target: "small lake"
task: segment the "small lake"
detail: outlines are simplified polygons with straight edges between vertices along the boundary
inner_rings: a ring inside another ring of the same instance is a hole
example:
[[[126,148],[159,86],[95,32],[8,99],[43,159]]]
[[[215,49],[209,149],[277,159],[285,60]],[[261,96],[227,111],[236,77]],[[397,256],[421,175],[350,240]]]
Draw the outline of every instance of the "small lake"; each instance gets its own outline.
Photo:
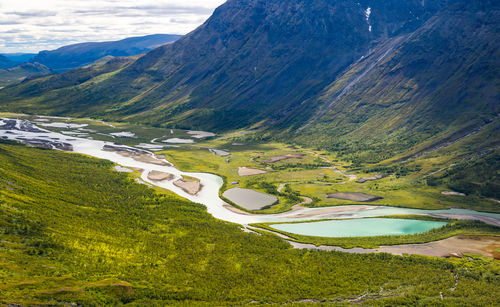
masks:
[[[142,181],[167,189],[191,201],[205,205],[208,212],[216,218],[230,222],[245,225],[256,223],[272,223],[334,219],[352,219],[350,220],[339,220],[340,224],[349,223],[340,229],[349,229],[348,235],[363,235],[352,233],[357,229],[363,229],[371,235],[407,234],[426,231],[430,229],[444,225],[444,223],[424,221],[413,221],[418,225],[422,226],[411,233],[412,220],[403,220],[398,232],[394,233],[397,229],[395,219],[390,219],[391,227],[385,229],[383,218],[376,220],[370,218],[394,215],[432,215],[436,217],[456,219],[480,219],[489,221],[493,225],[500,225],[500,214],[453,208],[451,209],[427,210],[398,207],[359,205],[352,205],[328,207],[308,208],[277,214],[255,214],[243,213],[232,210],[219,196],[219,191],[223,185],[223,179],[219,176],[207,173],[192,173],[180,171],[162,158],[157,158],[151,153],[151,159],[165,162],[165,165],[136,160],[132,157],[120,155],[120,153],[104,150],[105,145],[118,147],[115,143],[85,138],[77,135],[72,136],[39,128],[26,120],[18,119],[0,118],[0,138],[20,141],[26,143],[30,141],[48,144],[52,147],[67,150],[71,149],[75,152],[111,161],[123,167],[140,169],[144,170],[141,175]],[[334,222],[321,222],[317,223],[293,224],[281,224],[274,227],[297,227],[298,231],[306,231],[309,227],[313,232],[308,235],[334,236],[343,236],[340,232],[333,232],[329,224]],[[181,178],[185,176],[198,178],[204,187],[197,195],[191,195],[174,185],[173,181]],[[148,179],[147,175],[153,170],[174,174],[175,180],[155,182]],[[151,144],[139,144],[145,147],[154,146],[154,139]],[[118,146],[132,150],[134,148],[123,145]],[[159,146],[165,147],[177,145],[169,145],[155,144]],[[288,229],[281,230],[292,232],[292,228]],[[62,120],[55,117],[56,123]],[[117,128],[116,133],[124,132]]]
[[[302,235],[326,237],[364,237],[390,235],[406,235],[426,232],[432,229],[441,227],[447,224],[446,222],[417,220],[405,219],[375,218],[367,218],[365,219],[354,219],[344,220],[324,221],[308,223],[274,224],[269,226],[278,230]]]

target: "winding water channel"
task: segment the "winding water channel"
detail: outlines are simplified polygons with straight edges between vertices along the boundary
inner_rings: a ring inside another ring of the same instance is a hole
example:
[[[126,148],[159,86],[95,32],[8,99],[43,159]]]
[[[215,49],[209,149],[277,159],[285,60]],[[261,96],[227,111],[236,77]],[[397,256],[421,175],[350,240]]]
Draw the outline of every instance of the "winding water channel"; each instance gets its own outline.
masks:
[[[358,205],[312,208],[302,208],[279,214],[251,214],[244,212],[240,212],[229,206],[219,197],[219,191],[223,184],[222,178],[212,174],[182,172],[174,166],[160,165],[127,157],[113,151],[102,150],[105,145],[131,150],[138,150],[131,147],[108,142],[77,137],[49,131],[41,128],[24,119],[18,119],[0,118],[0,138],[35,144],[41,144],[55,148],[68,150],[111,161],[125,167],[142,169],[141,179],[145,182],[167,189],[191,201],[205,205],[209,213],[216,218],[226,221],[246,225],[253,223],[275,223],[318,220],[325,219],[367,218],[394,215],[429,215],[446,218],[481,220],[490,224],[500,226],[500,214],[480,212],[462,209],[426,210],[383,206],[363,205]],[[198,178],[203,187],[197,195],[191,195],[173,184],[176,180],[180,179],[183,175]],[[154,181],[148,179],[148,173],[154,170],[174,174],[174,180]],[[387,223],[382,219],[371,219],[366,225],[371,228],[378,228],[377,220],[381,223]],[[328,236],[323,224],[318,224],[318,234]],[[308,222],[308,234],[315,235],[315,230]],[[157,160],[168,162],[157,157],[151,152],[147,152]],[[385,234],[382,226],[378,235]],[[290,227],[287,231],[293,230],[298,227]],[[301,233],[300,229],[294,231]],[[335,232],[335,227],[331,231]]]

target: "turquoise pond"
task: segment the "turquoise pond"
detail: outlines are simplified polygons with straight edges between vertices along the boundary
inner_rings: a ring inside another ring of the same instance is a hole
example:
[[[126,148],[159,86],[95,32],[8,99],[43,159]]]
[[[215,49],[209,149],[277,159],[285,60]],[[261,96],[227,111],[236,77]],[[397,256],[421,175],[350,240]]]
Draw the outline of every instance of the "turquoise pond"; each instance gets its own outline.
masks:
[[[277,224],[272,224],[271,227],[275,229],[291,233],[303,235],[325,237],[365,237],[374,236],[397,235],[406,235],[426,232],[432,229],[441,227],[447,224],[446,222],[417,220],[405,219],[375,218],[368,218],[364,219],[334,220],[316,222]]]

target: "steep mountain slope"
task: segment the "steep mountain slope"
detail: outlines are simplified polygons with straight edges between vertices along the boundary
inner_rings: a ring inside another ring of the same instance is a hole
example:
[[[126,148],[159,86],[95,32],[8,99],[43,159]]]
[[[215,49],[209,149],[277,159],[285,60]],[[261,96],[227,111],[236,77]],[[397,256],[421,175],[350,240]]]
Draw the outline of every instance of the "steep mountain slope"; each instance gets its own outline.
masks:
[[[487,1],[477,1],[473,3],[458,3],[434,16],[415,32],[401,35],[379,46],[367,57],[354,64],[339,78],[329,86],[315,103],[319,107],[306,124],[299,121],[294,125],[288,117],[284,125],[301,133],[296,136],[311,145],[310,137],[315,135],[314,141],[317,145],[335,148],[341,146],[348,151],[367,150],[377,160],[390,157],[421,142],[415,149],[415,154],[441,144],[455,140],[467,135],[476,129],[497,120],[497,115],[500,111],[500,42],[496,38],[500,32],[500,6]],[[300,118],[306,110],[298,109],[294,118]],[[309,104],[303,109],[311,109]],[[436,137],[433,142],[427,140]]]
[[[115,120],[135,121],[157,125],[223,130],[245,127],[260,127],[271,136],[338,151],[343,157],[354,152],[358,161],[375,162],[400,155],[417,154],[464,137],[479,127],[498,120],[500,93],[499,83],[500,49],[498,40],[500,13],[500,3],[488,0],[468,1],[461,0],[421,1],[385,1],[379,0],[351,1],[257,0],[250,1],[232,0],[221,6],[205,24],[174,43],[160,47],[110,73],[61,84],[58,76],[33,81],[0,90],[1,109],[21,112],[100,117]],[[496,147],[497,137],[488,144]]]
[[[419,1],[390,1],[374,0],[357,2],[350,0],[333,1],[321,0],[312,2],[301,0],[256,0],[250,1],[232,0],[219,7],[207,22],[195,31],[174,43],[154,50],[110,78],[101,79],[94,86],[69,88],[55,92],[44,92],[37,106],[27,108],[19,104],[19,109],[32,113],[43,109],[49,111],[56,98],[58,114],[105,116],[114,119],[136,120],[156,124],[168,125],[195,126],[207,129],[228,129],[251,125],[275,116],[285,117],[304,101],[317,95],[346,68],[378,44],[402,33],[411,33],[447,3],[443,0],[430,3]],[[22,99],[34,97],[17,90],[20,95],[11,95],[8,90],[5,95]]]
[[[45,92],[54,93],[64,92],[64,95],[70,95],[95,84],[100,79],[104,79],[115,74],[139,57],[138,55],[133,57],[120,57],[112,58],[107,61],[98,61],[96,64],[68,71],[64,73],[38,77],[33,80],[26,79],[22,82],[14,86],[8,86],[4,89],[12,95],[19,96],[29,96],[33,98],[23,100],[23,105],[27,107],[31,105],[36,107],[41,113],[49,113],[38,103],[42,99],[46,99],[51,96],[42,96]],[[45,106],[52,112],[67,112],[66,106],[62,106],[61,109],[57,109],[58,100],[54,100],[53,104]],[[61,89],[73,89],[71,91]],[[28,63],[24,65],[33,65]],[[92,98],[88,97],[89,101]]]
[[[90,64],[99,59],[106,56],[112,56],[119,57],[136,55],[153,49],[165,44],[171,43],[181,37],[180,35],[158,34],[139,37],[132,37],[117,41],[103,42],[96,42],[82,43],[65,46],[51,51],[42,51],[28,61],[32,63],[38,62],[45,65],[55,72],[63,72],[75,68]]]

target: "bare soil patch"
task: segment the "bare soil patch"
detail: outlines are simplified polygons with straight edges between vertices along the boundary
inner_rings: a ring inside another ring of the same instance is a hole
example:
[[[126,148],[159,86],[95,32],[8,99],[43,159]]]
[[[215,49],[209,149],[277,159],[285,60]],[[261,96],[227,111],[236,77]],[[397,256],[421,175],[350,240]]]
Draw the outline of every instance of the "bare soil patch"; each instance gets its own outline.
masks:
[[[458,192],[452,191],[442,191],[441,193],[442,195],[455,196],[466,196],[466,194]]]
[[[137,161],[146,163],[151,164],[165,166],[171,166],[171,164],[167,162],[155,158],[148,152],[143,150],[127,147],[116,146],[110,145],[105,145],[102,150],[106,151],[115,152],[125,157],[129,157]]]
[[[174,175],[172,174],[160,171],[153,170],[151,171],[150,171],[147,177],[150,180],[155,181],[159,181],[170,180],[174,179]]]
[[[422,244],[412,244],[392,246],[382,246],[376,250],[379,252],[386,252],[399,255],[406,254],[415,254],[442,257],[460,257],[465,253],[479,254],[497,259],[500,259],[500,253],[494,251],[500,248],[500,237],[492,236],[455,236],[443,240]]]
[[[269,159],[263,160],[262,161],[262,162],[267,163],[273,163],[284,160],[291,159],[301,159],[306,154],[286,154],[288,155],[274,156],[270,157]]]
[[[354,201],[359,202],[372,202],[377,200],[382,199],[382,197],[370,195],[368,194],[357,192],[341,192],[339,193],[332,193],[327,195],[327,198],[333,198],[337,199]]]
[[[138,156],[136,155],[132,156],[133,159],[137,161],[146,163],[151,164],[159,165],[164,166],[171,166],[171,164],[161,160],[159,160],[155,158],[150,155],[143,154]]]
[[[238,175],[241,176],[247,176],[258,175],[268,173],[267,171],[262,170],[258,169],[254,169],[246,167],[239,167],[238,170]]]

